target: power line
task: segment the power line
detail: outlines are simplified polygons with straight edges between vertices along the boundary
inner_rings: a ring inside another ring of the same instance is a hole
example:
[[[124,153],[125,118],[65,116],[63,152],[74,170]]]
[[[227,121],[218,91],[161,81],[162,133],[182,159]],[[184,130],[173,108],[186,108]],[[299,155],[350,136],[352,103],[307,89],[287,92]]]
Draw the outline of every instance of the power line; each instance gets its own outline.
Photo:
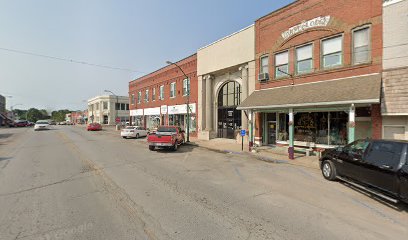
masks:
[[[131,72],[143,73],[144,74],[145,72],[134,70],[127,68],[116,67],[98,64],[83,61],[66,58],[58,57],[47,55],[41,54],[25,51],[13,49],[5,48],[0,47],[0,50],[16,53],[22,54],[39,57],[62,61],[79,64],[85,65],[102,68],[114,70],[117,70]]]

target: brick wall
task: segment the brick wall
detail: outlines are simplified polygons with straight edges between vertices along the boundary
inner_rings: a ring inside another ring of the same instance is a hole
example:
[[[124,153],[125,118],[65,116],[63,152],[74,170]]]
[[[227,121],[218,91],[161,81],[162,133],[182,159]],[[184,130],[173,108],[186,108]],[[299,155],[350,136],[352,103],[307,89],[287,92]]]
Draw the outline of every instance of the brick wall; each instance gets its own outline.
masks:
[[[382,137],[382,122],[381,109],[381,105],[379,104],[374,104],[373,106],[372,104],[371,114],[372,132],[372,138],[375,139],[381,139]]]
[[[285,7],[259,19],[255,22],[256,40],[256,74],[259,74],[259,58],[265,55],[269,55],[269,72],[272,79],[265,83],[257,82],[256,89],[262,89],[288,85],[292,84],[292,80],[296,84],[340,78],[372,73],[381,73],[382,49],[382,0],[344,0],[340,1],[336,0],[299,0]],[[280,51],[289,50],[289,74],[294,74],[294,47],[299,46],[306,43],[313,43],[313,72],[308,74],[284,78],[277,80],[273,79],[274,73],[274,54]],[[357,27],[371,25],[371,60],[368,64],[352,65],[352,30]],[[343,34],[343,65],[337,68],[328,70],[321,68],[321,39],[337,35]],[[285,40],[281,35],[286,30],[301,23],[315,18],[321,16],[330,16],[330,20],[327,26],[311,28],[292,36]]]

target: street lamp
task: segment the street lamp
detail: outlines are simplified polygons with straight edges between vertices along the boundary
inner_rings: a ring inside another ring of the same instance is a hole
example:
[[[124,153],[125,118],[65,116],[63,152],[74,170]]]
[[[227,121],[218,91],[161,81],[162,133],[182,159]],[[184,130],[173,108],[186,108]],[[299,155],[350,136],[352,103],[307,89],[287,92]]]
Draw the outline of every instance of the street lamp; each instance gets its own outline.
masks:
[[[190,82],[188,77],[179,65],[170,61],[166,61],[167,64],[170,65],[174,65],[179,68],[184,75],[187,81],[187,104],[186,102],[187,108],[187,138],[186,142],[190,142],[189,138],[189,134],[190,118],[189,108],[190,96],[190,87],[189,82]]]
[[[117,95],[111,91],[109,90],[104,90],[104,92],[106,92],[110,93],[115,96],[116,96],[116,100],[115,111],[115,121],[116,123],[116,119],[118,116],[119,107],[118,106],[118,95]]]

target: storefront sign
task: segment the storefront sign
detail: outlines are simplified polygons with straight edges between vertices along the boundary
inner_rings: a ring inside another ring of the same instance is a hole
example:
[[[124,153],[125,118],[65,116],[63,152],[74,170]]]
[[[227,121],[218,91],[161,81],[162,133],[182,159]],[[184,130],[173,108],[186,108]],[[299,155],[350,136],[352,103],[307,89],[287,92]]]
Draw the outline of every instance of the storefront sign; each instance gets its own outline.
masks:
[[[187,114],[187,105],[185,104],[181,105],[178,105],[168,106],[168,114]],[[195,108],[195,104],[189,104],[189,113],[195,113],[196,109]]]
[[[331,17],[329,16],[326,16],[322,17],[317,17],[313,19],[307,21],[303,21],[303,22],[297,25],[290,28],[286,31],[285,31],[281,34],[282,38],[286,40],[287,39],[292,36],[298,33],[306,30],[311,28],[318,27],[322,27],[327,26],[329,22]]]
[[[160,107],[155,107],[157,108],[148,108],[144,109],[144,115],[160,115]]]
[[[143,114],[143,109],[137,109],[133,110],[130,110],[130,116],[142,116]]]
[[[162,105],[161,108],[161,114],[167,114],[168,108],[168,106],[166,105]]]

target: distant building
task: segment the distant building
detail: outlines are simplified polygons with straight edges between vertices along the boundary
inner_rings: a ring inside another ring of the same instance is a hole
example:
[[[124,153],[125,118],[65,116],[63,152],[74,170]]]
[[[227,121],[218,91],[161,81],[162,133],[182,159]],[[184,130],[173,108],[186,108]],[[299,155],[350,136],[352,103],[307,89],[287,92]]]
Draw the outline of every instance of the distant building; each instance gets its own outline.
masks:
[[[115,120],[117,117],[120,123],[124,123],[129,122],[129,97],[125,96],[104,95],[102,96],[97,96],[93,98],[88,100],[88,122],[96,122],[102,124],[115,125]]]

